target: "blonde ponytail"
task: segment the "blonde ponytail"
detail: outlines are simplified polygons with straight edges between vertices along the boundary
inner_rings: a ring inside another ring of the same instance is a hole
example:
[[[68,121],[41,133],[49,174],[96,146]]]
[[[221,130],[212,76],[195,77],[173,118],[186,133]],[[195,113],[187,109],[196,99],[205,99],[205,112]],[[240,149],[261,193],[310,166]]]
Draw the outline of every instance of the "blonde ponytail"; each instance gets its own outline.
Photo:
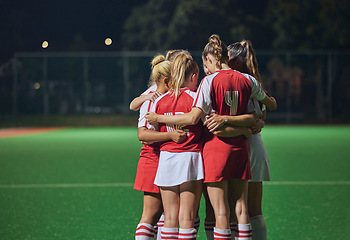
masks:
[[[169,86],[173,91],[177,99],[180,93],[180,90],[186,80],[190,77],[192,73],[198,72],[199,70],[197,63],[191,59],[188,58],[186,54],[182,53],[177,56],[172,63],[171,70],[171,80],[169,84]]]

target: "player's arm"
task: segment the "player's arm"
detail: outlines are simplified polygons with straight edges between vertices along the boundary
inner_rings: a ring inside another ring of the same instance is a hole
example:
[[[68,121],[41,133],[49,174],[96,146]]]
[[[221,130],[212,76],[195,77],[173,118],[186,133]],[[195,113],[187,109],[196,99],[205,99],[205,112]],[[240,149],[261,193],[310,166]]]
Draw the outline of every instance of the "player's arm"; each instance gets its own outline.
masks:
[[[129,110],[135,111],[139,110],[144,102],[148,100],[155,101],[161,94],[157,92],[153,92],[155,93],[151,93],[143,95],[142,95],[133,99],[133,100],[130,104],[129,108],[131,109]]]
[[[266,94],[265,98],[259,101],[263,104],[270,110],[276,110],[277,108],[277,103],[274,97],[270,96],[269,96]]]
[[[197,107],[193,107],[191,111],[187,113],[183,114],[173,115],[159,115],[153,112],[148,112],[145,116],[148,122],[153,125],[160,123],[171,125],[194,125],[198,122],[201,117],[203,113],[202,109],[201,109]]]
[[[219,129],[212,132],[214,134],[221,137],[234,137],[242,135],[249,139],[252,133],[252,131],[251,129],[247,127],[244,127],[234,126],[225,125],[219,128]]]
[[[141,127],[139,128],[138,129],[138,138],[139,140],[147,143],[154,142],[169,141],[173,141],[177,143],[179,143],[185,140],[187,136],[185,132],[182,130],[177,130],[170,132],[160,132],[148,129],[145,127]]]
[[[223,115],[223,116],[213,113],[211,114],[210,114],[206,121],[204,123],[211,132],[212,132],[218,129],[225,124],[225,125],[236,126],[247,127],[251,127],[255,125],[258,118],[258,116],[254,113],[245,114],[232,116]]]

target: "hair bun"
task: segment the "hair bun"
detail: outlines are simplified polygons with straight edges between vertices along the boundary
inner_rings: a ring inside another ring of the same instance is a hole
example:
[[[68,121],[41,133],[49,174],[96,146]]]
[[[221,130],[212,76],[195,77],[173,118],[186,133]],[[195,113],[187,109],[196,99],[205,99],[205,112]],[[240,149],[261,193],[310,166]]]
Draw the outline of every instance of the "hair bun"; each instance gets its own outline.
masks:
[[[152,68],[153,67],[162,62],[165,61],[165,57],[163,55],[159,55],[155,57],[154,58],[151,63],[152,64]]]
[[[216,45],[220,46],[221,44],[220,45],[221,41],[219,35],[215,34],[211,35],[209,38],[209,42],[212,43],[216,44]]]

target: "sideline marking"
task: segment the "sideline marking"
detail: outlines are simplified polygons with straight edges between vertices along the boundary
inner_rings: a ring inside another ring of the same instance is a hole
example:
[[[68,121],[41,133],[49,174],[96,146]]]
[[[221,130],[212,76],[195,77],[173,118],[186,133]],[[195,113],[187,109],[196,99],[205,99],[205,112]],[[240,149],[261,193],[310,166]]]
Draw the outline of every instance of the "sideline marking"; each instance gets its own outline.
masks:
[[[350,185],[350,181],[271,181],[269,182],[265,182],[262,184],[267,185],[304,185]]]
[[[0,189],[23,189],[44,188],[90,188],[113,187],[133,187],[134,183],[83,183],[71,184],[18,184],[0,185]],[[350,185],[350,181],[272,181],[270,182],[263,182],[264,185],[284,186],[289,185],[293,186],[308,185]]]
[[[44,133],[56,131],[68,128],[66,127],[32,127],[28,128],[16,128],[0,129],[0,138],[4,138],[29,135]]]

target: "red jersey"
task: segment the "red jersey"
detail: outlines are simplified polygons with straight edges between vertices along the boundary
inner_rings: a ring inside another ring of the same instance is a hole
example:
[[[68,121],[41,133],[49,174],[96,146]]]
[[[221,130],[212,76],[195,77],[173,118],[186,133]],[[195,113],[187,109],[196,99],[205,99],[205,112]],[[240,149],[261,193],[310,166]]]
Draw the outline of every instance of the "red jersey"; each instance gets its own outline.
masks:
[[[160,151],[177,152],[186,152],[190,151],[197,152],[202,150],[202,143],[201,139],[202,127],[203,123],[200,121],[195,125],[182,126],[178,125],[172,125],[158,124],[159,131],[164,132],[170,132],[176,129],[180,129],[184,130],[187,134],[187,138],[184,142],[180,143],[176,143],[172,141],[162,143],[160,147]],[[182,88],[177,98],[175,96],[171,91],[167,93],[158,98],[154,104],[152,111],[158,114],[165,115],[171,115],[182,114],[187,113],[191,111],[194,98],[196,93],[192,91],[187,88]]]
[[[193,106],[201,108],[205,114],[209,114],[213,111],[219,115],[238,115],[247,113],[247,108],[249,99],[254,97],[260,100],[264,98],[265,94],[260,85],[254,78],[247,74],[243,74],[237,71],[230,69],[226,70],[222,70],[218,71],[213,74],[208,76],[203,79],[198,90]],[[241,141],[247,141],[242,135],[237,137],[229,138],[225,138],[225,141],[234,144]]]

